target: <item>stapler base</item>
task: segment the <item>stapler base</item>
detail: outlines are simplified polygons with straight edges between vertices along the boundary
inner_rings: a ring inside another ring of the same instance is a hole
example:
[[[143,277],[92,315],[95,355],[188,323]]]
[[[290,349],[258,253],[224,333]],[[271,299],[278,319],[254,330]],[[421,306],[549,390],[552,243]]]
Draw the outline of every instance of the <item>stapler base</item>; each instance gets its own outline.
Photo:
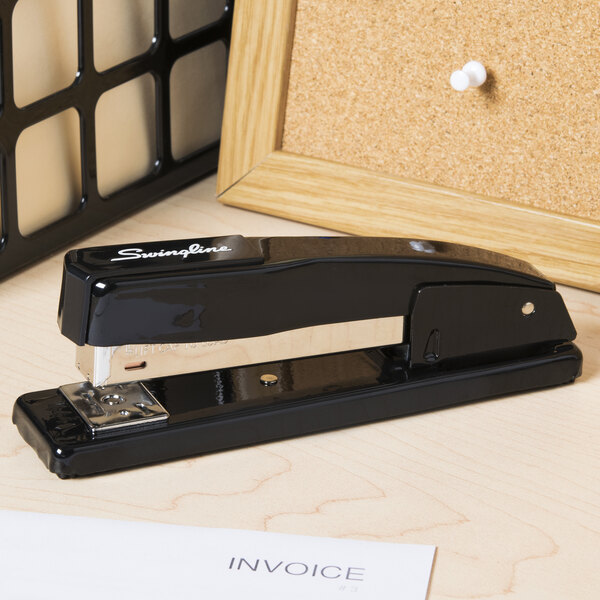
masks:
[[[145,381],[144,385],[168,413],[168,419],[146,425],[136,425],[102,433],[94,433],[59,388],[22,395],[14,406],[13,420],[22,436],[35,450],[48,469],[62,478],[77,477],[158,462],[387,419],[528,390],[572,382],[581,373],[582,355],[573,343],[564,343],[523,358],[448,370],[434,368],[408,369],[402,366],[402,361],[390,359],[389,348],[378,348],[183,375]]]

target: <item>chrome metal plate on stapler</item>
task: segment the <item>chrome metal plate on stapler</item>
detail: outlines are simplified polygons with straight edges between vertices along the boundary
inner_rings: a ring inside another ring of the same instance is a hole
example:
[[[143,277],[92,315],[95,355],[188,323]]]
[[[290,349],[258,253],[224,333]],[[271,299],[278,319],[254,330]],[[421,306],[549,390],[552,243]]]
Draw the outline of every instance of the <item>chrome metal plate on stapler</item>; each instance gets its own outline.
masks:
[[[84,421],[94,435],[109,431],[120,430],[130,427],[157,423],[168,419],[169,414],[142,382],[136,382],[126,383],[95,388],[88,381],[62,386],[58,388]]]
[[[209,370],[290,359],[311,355],[321,355],[364,348],[397,344],[403,341],[404,318],[400,316],[351,322],[320,325],[251,338],[180,344],[167,343],[161,344],[147,344],[101,347],[86,345],[76,347],[76,366],[93,386],[104,386],[132,379],[148,379]]]

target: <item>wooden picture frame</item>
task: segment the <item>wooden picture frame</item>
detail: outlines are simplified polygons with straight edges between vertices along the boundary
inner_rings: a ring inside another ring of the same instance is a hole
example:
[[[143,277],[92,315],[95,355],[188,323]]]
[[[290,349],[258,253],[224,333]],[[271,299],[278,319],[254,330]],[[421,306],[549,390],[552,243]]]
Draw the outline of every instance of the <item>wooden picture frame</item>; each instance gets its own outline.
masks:
[[[564,215],[501,200],[310,157],[281,151],[286,96],[297,0],[236,0],[217,185],[219,200],[226,204],[279,216],[353,234],[410,237],[441,240],[476,246],[508,254],[532,263],[553,281],[600,292],[600,222]]]

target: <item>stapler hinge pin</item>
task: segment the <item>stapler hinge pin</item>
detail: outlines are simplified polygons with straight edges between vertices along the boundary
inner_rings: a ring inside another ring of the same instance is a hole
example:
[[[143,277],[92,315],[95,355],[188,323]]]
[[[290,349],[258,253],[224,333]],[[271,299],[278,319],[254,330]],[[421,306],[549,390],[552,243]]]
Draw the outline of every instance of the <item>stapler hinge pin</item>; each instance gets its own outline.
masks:
[[[527,316],[533,314],[535,311],[535,307],[534,303],[530,302],[525,302],[527,303],[524,303],[521,310],[522,310],[523,315]]]

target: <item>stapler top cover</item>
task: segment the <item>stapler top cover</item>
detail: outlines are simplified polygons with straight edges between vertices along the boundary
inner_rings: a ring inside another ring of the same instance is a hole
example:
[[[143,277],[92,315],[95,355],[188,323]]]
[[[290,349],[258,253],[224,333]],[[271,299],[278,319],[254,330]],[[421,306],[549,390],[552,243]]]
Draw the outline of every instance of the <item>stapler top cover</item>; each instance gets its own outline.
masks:
[[[128,344],[185,343],[254,337],[314,325],[402,315],[408,317],[412,366],[509,348],[521,348],[544,343],[555,343],[575,339],[576,332],[563,302],[553,283],[525,262],[485,250],[443,242],[375,237],[287,237],[249,238],[234,236],[134,244],[73,250],[66,255],[58,321],[63,334],[79,345],[112,346]],[[525,314],[524,305],[536,307],[532,314]]]

